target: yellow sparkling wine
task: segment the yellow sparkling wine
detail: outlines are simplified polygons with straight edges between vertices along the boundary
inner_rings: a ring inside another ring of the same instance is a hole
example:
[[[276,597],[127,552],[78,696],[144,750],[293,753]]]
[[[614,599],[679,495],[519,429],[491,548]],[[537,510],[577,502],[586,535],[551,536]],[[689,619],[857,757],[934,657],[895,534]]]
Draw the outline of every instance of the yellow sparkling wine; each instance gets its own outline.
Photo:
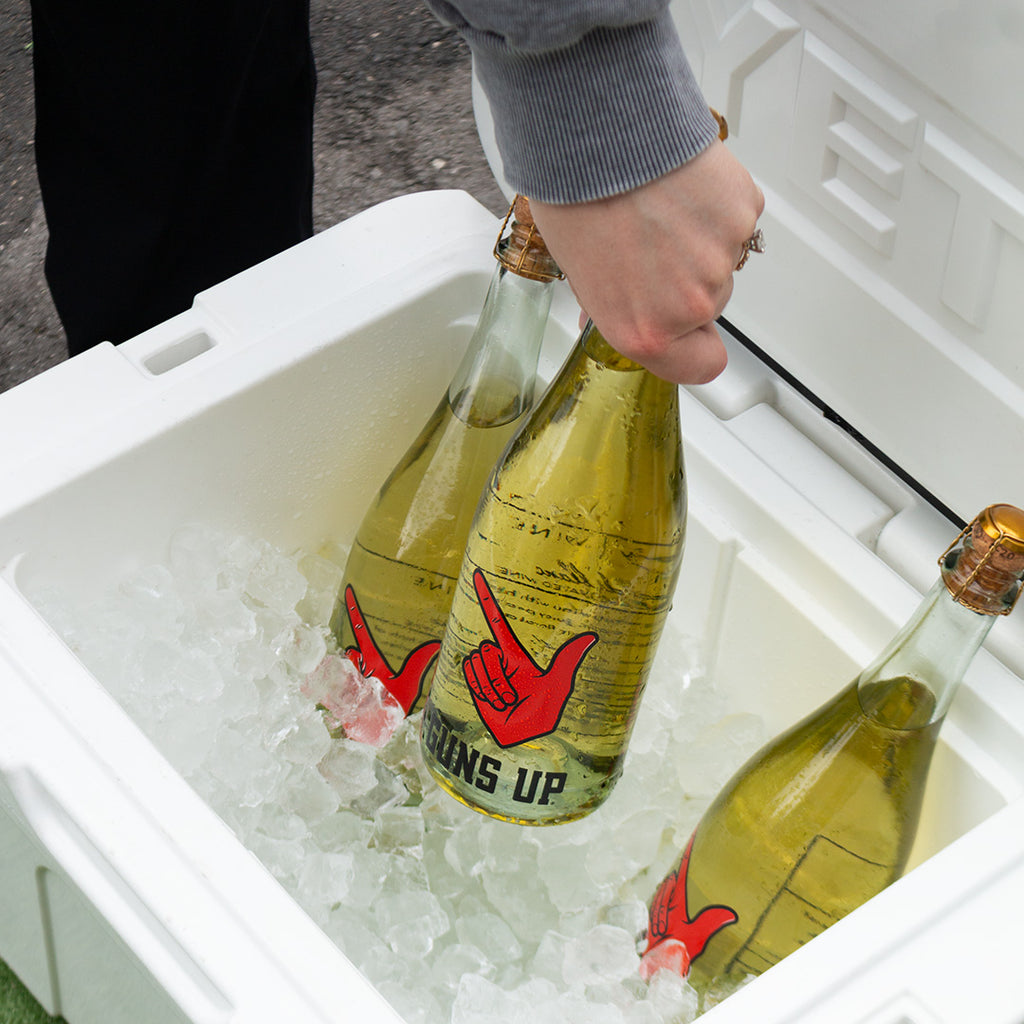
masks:
[[[1024,511],[1005,504],[986,508],[939,558],[941,575],[907,622],[856,680],[816,711],[764,746],[730,779],[701,818],[676,868],[665,877],[651,900],[646,948],[640,966],[645,979],[666,968],[687,975],[709,1005],[717,1002],[747,978],[761,974],[898,879],[905,870],[917,831],[929,768],[943,722],[965,672],[998,616],[1008,614],[1016,604],[1024,571]]]
[[[600,804],[617,780],[643,689],[676,583],[684,542],[685,487],[678,417],[678,389],[615,353],[590,327],[511,445],[489,481],[473,524],[422,727],[425,763],[445,790],[470,806],[507,821],[550,825],[580,817]]]
[[[408,664],[405,696],[412,710],[428,680],[433,657],[425,646],[441,640],[478,496],[497,459],[525,415],[520,391],[512,382],[491,379],[476,388],[469,409],[461,398],[452,403],[446,393],[416,440],[387,479],[362,522],[346,564],[345,580],[330,624],[343,647],[352,648],[357,641],[350,611],[346,606],[346,590],[350,586],[373,642],[385,654],[394,673],[400,677],[403,665],[420,650],[421,665]],[[453,406],[461,410],[465,419],[455,414]]]
[[[418,709],[427,694],[476,503],[495,462],[533,403],[538,358],[558,271],[533,224],[527,200],[517,196],[510,234],[500,238],[495,248],[496,266],[475,330],[456,373],[430,419],[387,478],[361,522],[348,558],[331,623],[337,642],[365,675],[376,677],[409,714]]]
[[[688,860],[685,905],[677,896],[676,915],[686,908],[698,935],[701,910],[710,907],[727,907],[737,918],[711,935],[691,963],[690,980],[699,990],[761,973],[890,884],[903,873],[916,830],[929,765],[942,721],[933,717],[936,700],[925,685],[906,677],[858,685],[852,683],[828,704],[755,755],[716,798],[696,830]]]

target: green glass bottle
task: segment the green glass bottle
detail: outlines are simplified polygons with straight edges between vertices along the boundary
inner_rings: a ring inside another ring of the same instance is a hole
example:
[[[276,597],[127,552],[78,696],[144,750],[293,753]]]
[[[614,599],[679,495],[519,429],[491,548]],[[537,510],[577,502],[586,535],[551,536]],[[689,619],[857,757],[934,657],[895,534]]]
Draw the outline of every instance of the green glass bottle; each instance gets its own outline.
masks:
[[[505,820],[527,824],[555,824],[583,816],[605,800],[619,776],[632,726],[677,580],[684,545],[686,492],[676,387],[615,352],[589,323],[567,360],[496,467],[477,509],[421,730],[421,742],[427,766],[445,791],[477,810]]]
[[[498,262],[474,334],[458,369],[432,416],[387,478],[361,522],[350,553],[330,626],[339,643],[364,674],[376,676],[409,714],[421,705],[429,684],[477,500],[496,460],[533,404],[538,357],[551,305],[553,284],[561,275],[533,222],[527,199],[519,196],[513,204],[494,252]]]
[[[662,882],[652,902],[642,973],[648,977],[664,966],[686,973],[697,991],[723,993],[748,976],[759,974],[898,879],[905,869],[918,824],[925,783],[940,728],[964,672],[999,614],[1009,613],[1017,596],[1024,571],[1024,512],[1007,504],[987,508],[940,559],[941,576],[909,621],[870,667],[828,703],[761,749],[730,780],[703,815],[676,870]]]

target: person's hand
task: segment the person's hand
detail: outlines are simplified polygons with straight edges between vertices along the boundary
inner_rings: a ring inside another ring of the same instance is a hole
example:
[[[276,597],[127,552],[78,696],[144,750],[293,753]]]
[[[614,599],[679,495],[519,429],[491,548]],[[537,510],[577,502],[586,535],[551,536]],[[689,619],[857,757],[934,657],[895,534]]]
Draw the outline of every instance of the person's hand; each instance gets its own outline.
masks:
[[[568,280],[583,310],[613,348],[665,379],[688,384],[705,383],[719,374],[726,365],[726,352],[714,324],[732,294],[733,275],[764,206],[764,197],[750,176],[725,145],[718,141],[681,167],[634,190],[592,202],[556,205],[531,200],[532,214],[548,248]]]
[[[441,641],[429,641],[410,651],[399,670],[394,671],[372,637],[351,585],[345,587],[345,604],[356,643],[355,647],[346,648],[345,654],[363,675],[376,677],[396,699],[408,716],[422,692],[428,669],[441,645]]]
[[[584,633],[570,639],[557,651],[549,667],[542,670],[522,646],[496,601],[483,573],[478,569],[474,571],[473,582],[481,608],[497,643],[483,642],[463,660],[463,667],[466,680],[481,719],[499,745],[507,747],[546,735],[556,728],[573,689],[576,675],[586,653],[597,640],[596,633]]]

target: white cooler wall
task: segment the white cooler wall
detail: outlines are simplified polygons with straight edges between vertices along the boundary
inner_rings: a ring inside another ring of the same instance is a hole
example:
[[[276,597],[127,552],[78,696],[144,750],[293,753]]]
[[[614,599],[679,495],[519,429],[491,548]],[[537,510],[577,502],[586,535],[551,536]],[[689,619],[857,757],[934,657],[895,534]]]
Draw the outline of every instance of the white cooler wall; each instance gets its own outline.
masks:
[[[727,116],[732,151],[750,168],[767,197],[763,226],[769,250],[739,274],[726,317],[964,520],[997,500],[1024,505],[1024,475],[1018,471],[1024,442],[1024,364],[1021,353],[1019,282],[1024,278],[1024,135],[1016,106],[1024,88],[1024,30],[1020,8],[991,0],[963,6],[920,0],[892,5],[876,0],[674,0],[673,10],[708,102]]]

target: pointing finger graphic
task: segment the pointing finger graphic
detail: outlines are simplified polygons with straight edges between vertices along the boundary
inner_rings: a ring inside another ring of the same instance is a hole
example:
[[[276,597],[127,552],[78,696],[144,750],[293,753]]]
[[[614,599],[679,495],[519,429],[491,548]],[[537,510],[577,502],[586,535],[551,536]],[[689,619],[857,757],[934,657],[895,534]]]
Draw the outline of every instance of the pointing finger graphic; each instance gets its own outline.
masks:
[[[598,640],[597,634],[588,632],[576,636],[565,642],[555,655],[547,671],[541,668],[523,646],[498,603],[483,572],[477,568],[472,578],[480,606],[497,644],[484,642],[463,660],[463,671],[472,697],[483,722],[500,746],[507,747],[548,734],[556,728],[575,685],[575,679],[586,653]]]

